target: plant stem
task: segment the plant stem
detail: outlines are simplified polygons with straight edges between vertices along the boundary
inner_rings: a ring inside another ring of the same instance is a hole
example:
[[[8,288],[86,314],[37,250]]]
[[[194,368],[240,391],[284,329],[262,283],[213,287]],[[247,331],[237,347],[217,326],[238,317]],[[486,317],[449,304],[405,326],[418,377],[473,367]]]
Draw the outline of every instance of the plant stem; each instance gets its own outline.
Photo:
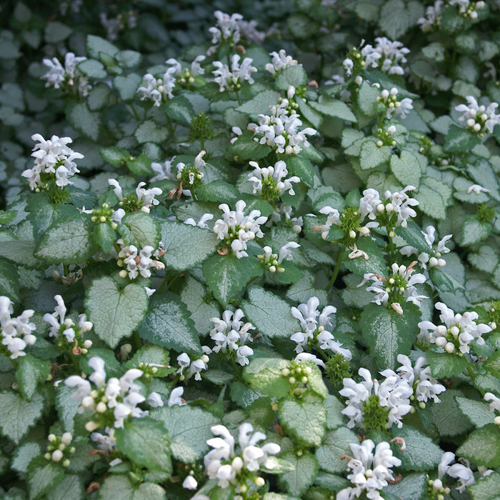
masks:
[[[142,341],[140,336],[137,330],[135,330],[132,335],[132,339],[134,344],[135,344],[136,349],[139,350],[142,348]]]
[[[326,288],[328,290],[332,288],[334,284],[340,270],[341,265],[345,247],[342,243],[338,253],[336,264],[334,269],[333,274]]]
[[[137,112],[133,104],[130,104],[132,110],[135,118],[136,118],[137,121],[141,121],[141,120],[138,113]]]
[[[476,376],[476,375],[472,369],[470,364],[468,362],[467,367],[467,369],[468,373],[472,380],[474,380]]]

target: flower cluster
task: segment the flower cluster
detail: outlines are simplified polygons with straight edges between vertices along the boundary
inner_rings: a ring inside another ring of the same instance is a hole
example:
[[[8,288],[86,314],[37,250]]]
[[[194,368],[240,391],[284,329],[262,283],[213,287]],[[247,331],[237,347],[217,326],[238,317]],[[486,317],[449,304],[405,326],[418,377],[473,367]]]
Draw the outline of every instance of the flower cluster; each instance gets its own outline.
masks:
[[[442,324],[437,326],[433,323],[429,321],[423,321],[418,324],[420,331],[419,338],[424,341],[435,344],[440,347],[443,347],[448,354],[456,353],[460,356],[470,352],[471,343],[475,340],[479,345],[483,345],[485,341],[481,336],[491,331],[491,327],[485,324],[475,324],[479,314],[475,312],[466,312],[462,315],[456,314],[442,302],[438,302],[435,306],[441,313],[439,317]]]
[[[250,58],[244,58],[241,64],[239,62],[241,58],[238,54],[233,54],[230,59],[231,63],[231,69],[228,65],[218,61],[213,62],[213,64],[217,69],[212,72],[216,78],[213,81],[219,84],[220,92],[226,90],[238,92],[241,88],[244,81],[248,81],[252,85],[254,81],[251,75],[258,70],[250,64],[254,61]]]
[[[244,211],[246,204],[243,200],[239,200],[236,204],[236,210],[232,211],[227,204],[223,203],[218,206],[223,212],[223,219],[218,219],[215,224],[213,230],[217,235],[219,240],[223,240],[226,247],[230,247],[237,258],[247,257],[247,242],[256,238],[262,238],[264,235],[259,227],[267,221],[267,217],[261,215],[260,210],[252,210],[249,215],[244,215]]]
[[[187,196],[192,196],[191,190],[196,189],[202,185],[202,180],[204,176],[203,172],[200,171],[206,164],[203,158],[206,153],[203,149],[195,158],[193,165],[187,165],[181,161],[176,165],[178,172],[175,178],[180,182],[178,188],[170,191],[169,196],[170,200],[177,191],[177,200],[183,194]],[[185,188],[189,186],[189,190]]]
[[[398,41],[391,41],[385,37],[379,37],[375,39],[376,45],[374,50],[381,54],[381,57],[378,61],[381,71],[388,74],[404,75],[404,68],[400,65],[407,62],[406,56],[410,51],[409,49],[404,47],[402,43]]]
[[[43,318],[46,322],[50,324],[49,336],[55,338],[59,347],[65,350],[71,350],[74,355],[87,354],[88,350],[92,345],[92,340],[83,340],[83,334],[91,330],[93,325],[87,318],[86,314],[79,314],[78,326],[71,318],[66,318],[67,309],[63,299],[60,295],[55,295],[54,299],[57,303],[53,314],[46,313]]]
[[[314,347],[323,350],[330,350],[336,354],[341,354],[345,359],[350,360],[352,356],[351,352],[347,349],[343,348],[341,343],[335,340],[331,332],[327,330],[332,322],[329,316],[336,312],[335,306],[326,306],[321,312],[318,310],[319,300],[317,297],[311,297],[306,304],[301,304],[297,307],[292,307],[291,314],[301,323],[302,331],[292,335],[290,339],[296,343],[295,352],[301,353]]]
[[[238,43],[241,37],[240,28],[240,23],[243,19],[243,15],[236,13],[231,15],[231,16],[218,10],[213,13],[217,20],[216,26],[210,27],[208,31],[211,33],[213,46],[207,51],[207,55],[211,55],[216,52],[218,46],[222,43],[228,44],[232,47]]]
[[[432,31],[439,28],[440,23],[441,15],[444,4],[444,0],[436,0],[433,6],[427,6],[426,13],[426,17],[419,18],[417,22],[423,32],[427,32]]]
[[[301,232],[303,224],[303,217],[292,217],[293,210],[291,206],[283,203],[283,204],[276,206],[274,211],[271,215],[269,219],[268,225],[281,222],[288,227],[291,227],[295,233],[299,234]]]
[[[269,459],[268,455],[274,455],[280,452],[280,446],[274,443],[267,443],[260,447],[256,444],[267,438],[263,432],[254,432],[253,426],[249,423],[242,423],[239,428],[239,453],[235,449],[235,440],[226,427],[222,425],[212,426],[211,431],[216,436],[222,436],[207,440],[207,444],[213,448],[204,458],[205,469],[209,478],[218,480],[218,486],[222,488],[233,488],[236,495],[232,497],[236,500],[243,500],[241,493],[246,494],[251,482],[260,487],[264,486],[265,482],[263,478],[258,476],[258,472],[261,466],[269,469],[273,469],[273,464]]]
[[[179,369],[175,372],[180,374],[180,380],[190,379],[189,378],[194,375],[194,380],[201,381],[201,376],[200,372],[207,369],[209,360],[209,355],[213,351],[207,346],[201,346],[204,354],[200,356],[194,356],[193,359],[186,353],[182,353],[177,357],[177,361],[179,365]],[[184,372],[186,369],[188,370],[186,376]]]
[[[391,193],[389,190],[384,193],[384,202],[380,197],[380,195],[377,190],[370,188],[363,191],[363,196],[360,201],[359,211],[363,218],[367,216],[372,221],[376,220],[382,225],[390,229],[389,236],[394,238],[395,234],[391,234],[393,228],[400,226],[407,227],[407,221],[412,217],[416,217],[417,214],[412,207],[417,206],[420,202],[408,196],[407,192],[415,190],[415,187],[408,185],[402,191]]]
[[[252,340],[250,336],[250,331],[256,328],[250,323],[243,323],[242,319],[244,314],[242,310],[238,309],[234,313],[228,309],[224,311],[221,319],[215,317],[210,319],[214,326],[210,333],[210,337],[217,344],[212,348],[213,352],[222,352],[242,366],[248,365],[249,361],[248,357],[253,355],[253,349],[246,345],[247,341]]]
[[[273,253],[273,249],[268,246],[263,247],[264,254],[256,256],[261,262],[261,263],[268,268],[269,272],[273,273],[277,272],[281,273],[285,271],[285,268],[281,266],[281,265],[284,260],[290,261],[293,257],[290,248],[297,248],[301,246],[297,243],[294,242],[290,242],[281,247],[279,254]]]
[[[403,265],[400,266],[396,263],[392,264],[392,273],[386,278],[376,274],[369,273],[365,273],[363,280],[358,287],[362,286],[369,280],[373,281],[371,285],[366,290],[377,294],[372,302],[385,307],[389,305],[399,314],[403,313],[401,302],[411,302],[420,307],[421,301],[428,297],[419,295],[415,285],[424,283],[427,279],[423,274],[417,273],[415,275],[413,267],[416,263],[416,261],[407,267]]]
[[[285,50],[281,49],[279,53],[275,52],[271,52],[270,55],[272,58],[271,63],[266,64],[265,69],[275,77],[279,71],[292,66],[298,65],[298,61],[293,59],[290,55],[287,56]]]
[[[68,178],[79,172],[74,160],[77,159],[82,159],[83,155],[72,150],[66,145],[71,143],[72,139],[68,137],[60,138],[54,135],[47,141],[39,134],[34,134],[31,139],[38,142],[33,149],[33,152],[31,156],[35,158],[34,167],[23,171],[22,176],[27,178],[31,189],[35,189],[46,188],[48,183],[52,183],[61,188],[71,183]]]
[[[134,381],[142,376],[143,372],[138,369],[129,369],[120,379],[112,377],[106,384],[105,361],[98,357],[94,357],[89,360],[88,364],[94,371],[87,380],[77,375],[72,375],[65,380],[65,386],[78,388],[71,397],[74,401],[81,401],[81,405],[78,410],[82,414],[86,408],[94,411],[93,420],[88,421],[85,427],[88,432],[92,432],[99,428],[123,428],[124,421],[130,417],[143,418],[149,413],[140,409],[137,405],[145,401],[145,397],[140,394],[140,387]],[[92,390],[91,382],[97,387]]]
[[[100,21],[101,25],[105,28],[107,33],[106,36],[108,40],[113,41],[117,39],[120,31],[127,29],[133,29],[137,26],[138,17],[137,13],[131,10],[124,13],[119,13],[116,17],[108,18],[106,12],[101,12],[99,16]]]
[[[43,59],[44,66],[49,67],[49,71],[40,78],[47,80],[45,87],[61,88],[68,92],[72,92],[82,97],[87,96],[91,87],[88,83],[88,79],[77,70],[76,66],[87,59],[86,57],[75,57],[75,53],[67,52],[65,56],[64,68],[57,58],[47,59]]]
[[[148,190],[142,188],[147,184],[144,182],[139,182],[135,192],[124,196],[122,188],[116,179],[108,179],[108,184],[113,187],[114,192],[120,201],[119,205],[122,207],[122,217],[127,212],[133,212],[138,210],[149,213],[152,206],[158,205],[159,201],[154,197],[162,194],[162,190],[160,188],[154,187]],[[117,218],[121,220],[121,216]]]
[[[378,61],[381,57],[381,53],[376,50],[370,44],[364,45],[364,41],[363,39],[359,48],[359,49],[355,47],[348,53],[346,59],[342,62],[347,75],[348,76],[359,73],[365,69],[378,67]]]
[[[60,462],[65,467],[67,467],[71,464],[69,459],[75,451],[75,447],[69,447],[72,441],[73,437],[70,432],[65,432],[61,437],[51,433],[48,437],[49,444],[47,448],[47,451],[44,456],[46,460],[50,460],[57,463]]]
[[[300,183],[300,177],[294,176],[287,178],[288,172],[285,161],[280,160],[272,166],[261,168],[256,161],[250,161],[249,163],[255,170],[248,175],[248,180],[253,182],[253,193],[261,196],[268,201],[272,201],[276,198],[279,198],[284,192],[288,191],[291,196],[295,194],[292,183]]]
[[[413,390],[407,379],[398,375],[391,370],[380,372],[382,376],[387,377],[381,382],[372,378],[371,374],[366,368],[360,368],[358,373],[364,380],[358,383],[351,378],[343,379],[344,388],[338,392],[347,399],[346,408],[341,412],[350,419],[346,426],[352,428],[359,426],[368,429],[390,429],[395,422],[400,429],[403,425],[401,421],[402,417],[411,411],[410,398],[413,394]]]
[[[449,0],[449,4],[458,6],[459,13],[464,17],[468,17],[473,20],[478,18],[477,9],[482,9],[485,5],[485,1],[472,2],[469,0]]]
[[[182,64],[174,58],[171,58],[166,61],[166,64],[172,65],[166,72],[171,76],[176,76],[180,84],[185,86],[194,83],[195,79],[198,75],[203,75],[205,71],[200,64],[205,59],[205,55],[198,55],[191,64],[189,68],[185,67],[183,70]]]
[[[412,99],[408,98],[405,98],[398,102],[397,94],[398,96],[398,89],[394,87],[389,91],[385,89],[382,90],[380,96],[376,97],[376,101],[385,105],[386,109],[386,118],[391,119],[394,114],[402,119],[406,118],[407,114],[413,109]]]
[[[177,66],[175,65],[167,69],[162,78],[156,78],[151,74],[149,73],[143,76],[143,80],[147,86],[142,86],[137,89],[137,93],[142,93],[141,100],[152,100],[154,105],[157,107],[166,102],[174,97],[172,92],[175,86],[176,78],[174,76],[177,70]]]
[[[36,342],[36,338],[32,333],[36,328],[35,323],[30,323],[30,319],[34,314],[34,310],[25,310],[21,315],[16,318],[12,318],[13,310],[13,303],[7,296],[0,296],[0,323],[2,339],[2,346],[6,346],[2,350],[6,349],[5,355],[9,356],[12,360],[26,355],[24,350],[27,345],[32,345]]]
[[[316,134],[315,130],[309,127],[302,130],[298,129],[303,125],[298,114],[294,112],[290,113],[290,101],[287,99],[282,99],[278,105],[270,106],[270,115],[259,114],[259,124],[250,123],[247,128],[257,134],[262,134],[261,138],[256,137],[255,140],[262,144],[266,144],[274,149],[277,153],[294,154],[298,154],[302,150],[302,146],[307,147],[309,144],[306,136]]]
[[[413,368],[410,359],[405,355],[399,354],[397,358],[398,362],[402,365],[397,371],[402,379],[405,379],[413,389],[415,398],[419,403],[420,408],[425,408],[425,403],[431,399],[436,403],[440,402],[438,395],[447,390],[444,386],[438,383],[436,379],[432,376],[430,366],[424,366],[429,364],[425,356],[420,356],[416,361]]]
[[[405,246],[400,249],[401,255],[407,255],[418,254],[418,260],[424,268],[440,267],[444,267],[446,265],[446,261],[441,256],[450,252],[450,250],[446,247],[446,243],[452,238],[451,234],[444,237],[438,242],[435,250],[433,247],[436,237],[436,230],[434,226],[427,226],[425,230],[422,232],[429,247],[429,251],[425,252],[421,252],[417,249],[411,246]]]
[[[471,96],[467,96],[466,98],[468,105],[462,104],[455,107],[455,110],[463,115],[459,117],[459,121],[465,121],[467,129],[483,137],[484,133],[492,133],[495,125],[500,124],[500,115],[495,114],[495,110],[499,107],[497,103],[492,103],[487,106],[479,105],[476,99]]]
[[[118,259],[117,263],[119,267],[126,267],[126,270],[120,271],[120,277],[125,278],[128,274],[129,279],[136,279],[140,275],[145,278],[151,277],[151,269],[154,268],[158,270],[164,269],[165,265],[161,261],[152,259],[152,256],[157,257],[153,254],[154,248],[148,245],[139,250],[135,245],[125,245],[122,239],[119,239],[116,243],[122,247],[118,255]]]
[[[456,488],[460,493],[464,492],[466,487],[475,483],[475,479],[472,471],[468,466],[468,461],[462,460],[467,464],[457,463],[451,465],[449,464],[455,460],[455,454],[451,452],[444,453],[438,468],[438,478],[433,481],[431,486],[435,490],[439,491],[443,486],[442,480],[445,474],[453,478],[459,479],[460,483],[459,487]],[[443,493],[449,493],[449,491],[444,491],[443,489]],[[444,489],[448,490],[448,488]]]
[[[379,494],[383,488],[388,485],[388,480],[394,480],[391,468],[395,466],[397,467],[401,465],[401,460],[394,456],[388,442],[380,442],[376,447],[372,440],[366,439],[360,444],[351,443],[350,446],[354,457],[340,457],[349,460],[347,468],[351,472],[347,477],[354,486],[339,491],[336,496],[336,500],[352,500],[359,497],[364,493],[368,499],[375,500],[381,500],[383,497]],[[372,453],[375,447],[375,454]]]

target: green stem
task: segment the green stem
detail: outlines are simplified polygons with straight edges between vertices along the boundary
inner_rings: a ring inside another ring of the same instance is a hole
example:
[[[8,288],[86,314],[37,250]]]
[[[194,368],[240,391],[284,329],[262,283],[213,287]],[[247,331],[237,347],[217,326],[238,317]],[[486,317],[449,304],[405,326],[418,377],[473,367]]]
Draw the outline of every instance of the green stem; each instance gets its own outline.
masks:
[[[204,138],[202,134],[199,139],[200,141],[200,148],[202,151],[205,150],[204,143]]]
[[[468,362],[467,367],[467,369],[468,373],[472,380],[474,380],[476,377],[476,375],[471,367],[471,366]]]
[[[241,106],[242,102],[241,104],[241,100],[239,96],[238,90],[235,89],[234,91],[237,99],[238,104]]]
[[[160,287],[158,291],[159,293],[168,291],[170,287],[177,279],[181,274],[182,273],[178,273],[174,278],[169,281],[167,280],[167,276],[165,276],[165,278]]]
[[[167,121],[167,122],[170,135],[173,136],[175,132],[175,128],[174,128],[171,120],[167,113],[166,115]]]
[[[136,349],[139,350],[143,347],[142,342],[142,340],[137,330],[135,330],[132,335],[132,339],[134,344],[135,344]]]
[[[79,357],[74,355],[71,351],[69,354],[72,361],[73,366],[75,371],[78,373],[80,373],[79,361]]]
[[[391,264],[395,262],[395,249],[394,244],[393,237],[390,236],[391,231],[392,233],[392,228],[389,232],[388,230],[388,251]]]
[[[130,106],[137,121],[141,121],[140,117],[135,108],[133,104],[130,104]]]
[[[341,265],[345,247],[342,243],[338,253],[336,264],[334,269],[333,274],[326,288],[328,291],[332,288],[339,273]]]

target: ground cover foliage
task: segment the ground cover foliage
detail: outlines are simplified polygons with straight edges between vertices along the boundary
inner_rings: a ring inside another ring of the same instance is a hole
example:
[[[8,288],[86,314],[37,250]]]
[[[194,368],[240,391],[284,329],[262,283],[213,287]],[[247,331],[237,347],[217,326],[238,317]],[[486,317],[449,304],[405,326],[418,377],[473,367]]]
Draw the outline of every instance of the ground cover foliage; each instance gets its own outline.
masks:
[[[0,181],[0,326],[0,489],[2,498],[245,499],[497,499],[500,485],[500,160],[499,3],[494,1],[340,1],[170,2],[159,0],[113,3],[76,1],[16,2],[2,7],[0,42]]]

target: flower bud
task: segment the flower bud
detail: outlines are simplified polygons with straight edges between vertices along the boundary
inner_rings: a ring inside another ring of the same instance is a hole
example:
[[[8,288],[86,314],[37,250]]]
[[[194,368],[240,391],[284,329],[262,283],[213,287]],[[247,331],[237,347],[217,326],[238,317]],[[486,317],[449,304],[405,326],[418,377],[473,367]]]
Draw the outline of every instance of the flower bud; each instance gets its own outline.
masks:
[[[85,428],[88,432],[92,432],[96,430],[99,427],[97,423],[92,421],[90,421],[86,423]]]
[[[107,408],[106,404],[101,401],[101,402],[98,403],[96,407],[96,412],[101,413],[102,413],[106,412]]]
[[[447,342],[445,346],[446,353],[447,352],[451,354],[455,351],[455,347],[453,343],[449,342]]]
[[[53,434],[49,434],[48,439],[48,441],[52,443],[53,442],[56,440],[56,436]]]
[[[260,487],[264,486],[265,482],[265,480],[261,477],[256,477],[254,481],[257,486]]]
[[[63,458],[63,454],[61,450],[55,450],[52,454],[52,459],[54,462],[58,462]]]
[[[432,484],[433,488],[434,489],[438,491],[443,487],[442,481],[439,479],[435,479]]]

